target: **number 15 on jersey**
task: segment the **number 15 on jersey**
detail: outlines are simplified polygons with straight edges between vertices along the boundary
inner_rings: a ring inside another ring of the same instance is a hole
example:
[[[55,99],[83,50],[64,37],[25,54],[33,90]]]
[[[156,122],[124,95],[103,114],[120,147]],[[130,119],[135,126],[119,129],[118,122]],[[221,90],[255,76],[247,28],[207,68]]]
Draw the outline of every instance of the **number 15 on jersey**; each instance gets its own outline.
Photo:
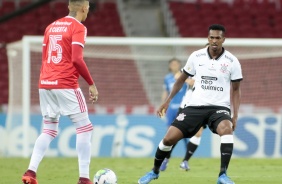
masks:
[[[62,59],[62,49],[61,45],[57,42],[61,40],[62,40],[62,35],[49,35],[49,41],[48,54],[48,58],[47,63],[50,63],[51,61],[56,64],[60,62]],[[53,51],[54,52],[56,52],[56,56],[52,56]]]

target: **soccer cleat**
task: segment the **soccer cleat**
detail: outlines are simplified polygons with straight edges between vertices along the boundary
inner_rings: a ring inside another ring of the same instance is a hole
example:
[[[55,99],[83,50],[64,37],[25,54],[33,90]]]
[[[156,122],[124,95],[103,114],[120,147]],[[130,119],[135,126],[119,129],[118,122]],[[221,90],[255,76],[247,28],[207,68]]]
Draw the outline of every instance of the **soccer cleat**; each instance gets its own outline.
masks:
[[[236,183],[232,181],[226,174],[222,174],[221,177],[220,175],[217,181],[217,184],[234,184]]]
[[[36,173],[34,171],[28,170],[27,170],[22,177],[22,182],[25,184],[38,184],[37,180],[36,179]]]
[[[169,160],[170,159],[165,158],[162,163],[160,167],[160,171],[165,171],[167,167]]]
[[[78,183],[79,184],[93,184],[93,182],[89,179],[88,178],[84,178],[80,177]]]
[[[149,172],[138,180],[138,184],[146,184],[150,183],[150,181],[157,179],[158,179],[159,175],[160,174],[157,174],[152,171]]]
[[[188,160],[187,162],[186,160],[182,162],[179,167],[181,167],[179,168],[186,171],[190,170],[190,168],[188,164]]]

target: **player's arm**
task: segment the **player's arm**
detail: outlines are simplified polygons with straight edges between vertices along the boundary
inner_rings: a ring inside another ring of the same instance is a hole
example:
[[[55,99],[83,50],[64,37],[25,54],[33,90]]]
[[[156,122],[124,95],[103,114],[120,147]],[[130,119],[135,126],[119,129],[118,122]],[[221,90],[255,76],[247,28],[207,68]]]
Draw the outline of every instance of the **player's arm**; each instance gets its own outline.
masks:
[[[91,76],[89,71],[83,58],[83,47],[80,45],[76,44],[72,44],[72,61],[74,66],[77,70],[79,74],[83,77],[88,84],[89,86],[89,90],[90,100],[93,102],[97,101],[98,97],[98,91]]]
[[[188,87],[193,87],[194,85],[195,80],[190,77],[191,78],[187,78],[185,82],[190,86]]]
[[[165,90],[163,90],[162,94],[161,101],[164,102],[168,96],[168,92]]]
[[[240,87],[240,83],[243,79],[242,70],[241,66],[239,62],[235,57],[233,63],[231,70],[231,83],[232,87],[231,92],[231,97],[233,108],[233,117],[232,115],[233,130],[235,130],[237,122],[239,110],[241,95]]]
[[[172,99],[179,91],[182,87],[184,83],[188,77],[188,75],[184,72],[182,72],[178,79],[176,81],[174,85],[173,86],[172,90],[166,100],[166,102],[170,102]]]
[[[83,47],[77,44],[72,44],[72,61],[75,68],[76,68],[78,72],[85,80],[89,85],[93,85],[94,83],[94,82],[87,67],[85,61],[84,63],[83,54]]]
[[[172,89],[170,93],[164,102],[160,107],[157,112],[158,116],[162,117],[167,109],[169,104],[172,99],[178,92],[182,87],[185,81],[188,77],[188,75],[184,72],[181,73],[181,74],[174,84]]]
[[[168,88],[169,85],[166,79],[166,78],[165,76],[163,86],[163,90],[161,98],[161,102],[163,103],[166,99],[168,97],[169,91],[169,86]]]
[[[233,113],[232,120],[233,126],[233,130],[235,130],[238,117],[238,113],[239,109],[241,96],[240,85],[240,81],[233,81],[232,84],[232,90],[231,95],[233,96],[231,96],[233,107]]]

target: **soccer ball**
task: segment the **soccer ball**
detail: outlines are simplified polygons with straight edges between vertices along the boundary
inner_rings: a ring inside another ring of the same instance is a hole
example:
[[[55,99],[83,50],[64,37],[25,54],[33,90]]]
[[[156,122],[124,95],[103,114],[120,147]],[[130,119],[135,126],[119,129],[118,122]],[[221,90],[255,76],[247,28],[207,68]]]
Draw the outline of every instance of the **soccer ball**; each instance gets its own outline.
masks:
[[[100,170],[95,174],[93,181],[94,179],[94,184],[117,184],[117,177],[115,173],[112,170],[105,168]]]

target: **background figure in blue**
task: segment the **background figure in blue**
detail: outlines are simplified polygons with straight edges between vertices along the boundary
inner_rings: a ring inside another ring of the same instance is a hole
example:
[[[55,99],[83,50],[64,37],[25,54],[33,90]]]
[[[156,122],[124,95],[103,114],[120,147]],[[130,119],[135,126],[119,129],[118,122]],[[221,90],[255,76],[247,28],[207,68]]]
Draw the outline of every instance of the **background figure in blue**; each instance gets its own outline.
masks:
[[[178,59],[174,58],[170,60],[169,61],[169,69],[170,73],[165,76],[164,81],[164,91],[162,97],[162,99],[163,103],[170,93],[175,82],[177,80],[181,73],[181,61]],[[186,83],[185,83],[179,91],[174,97],[171,101],[168,108],[166,112],[166,117],[167,127],[169,127],[176,117],[177,117],[180,105],[188,87]],[[169,153],[164,161],[164,163],[160,169],[165,170],[170,157]],[[185,142],[185,148],[187,143],[188,142]]]

